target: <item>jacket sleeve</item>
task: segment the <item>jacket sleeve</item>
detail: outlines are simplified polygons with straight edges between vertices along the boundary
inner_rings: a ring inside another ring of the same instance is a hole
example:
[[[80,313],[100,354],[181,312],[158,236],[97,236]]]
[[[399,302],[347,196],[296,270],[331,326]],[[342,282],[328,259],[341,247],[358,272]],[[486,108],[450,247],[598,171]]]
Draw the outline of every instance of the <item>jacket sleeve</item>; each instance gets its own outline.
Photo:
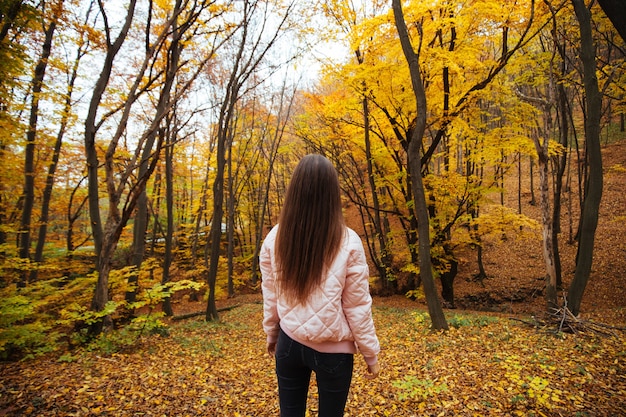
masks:
[[[369,291],[369,271],[363,247],[359,237],[355,234],[351,236],[350,253],[348,260],[345,285],[342,296],[343,310],[358,348],[368,365],[376,364],[380,347],[372,316],[372,298]]]
[[[268,343],[272,343],[277,341],[279,330],[279,318],[277,310],[276,276],[273,265],[272,258],[273,249],[274,239],[275,234],[271,232],[266,238],[262,246],[259,257],[259,265],[262,277],[262,287],[264,311],[263,327],[266,334]]]

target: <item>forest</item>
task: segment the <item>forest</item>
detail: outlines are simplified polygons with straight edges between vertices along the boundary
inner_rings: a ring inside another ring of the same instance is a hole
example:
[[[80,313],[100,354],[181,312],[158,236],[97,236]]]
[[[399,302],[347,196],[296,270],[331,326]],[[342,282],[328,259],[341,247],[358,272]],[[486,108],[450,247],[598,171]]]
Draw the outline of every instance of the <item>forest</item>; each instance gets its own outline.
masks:
[[[356,375],[347,415],[555,415],[605,416],[626,414],[626,286],[622,275],[626,267],[626,90],[626,13],[620,0],[368,0],[0,0],[0,331],[0,415],[170,415],[175,406],[175,415],[277,415],[271,358],[264,356],[258,255],[264,236],[277,221],[291,172],[302,156],[318,152],[333,161],[340,178],[346,223],[360,234],[369,260],[375,319],[383,347],[383,374],[373,385]]]

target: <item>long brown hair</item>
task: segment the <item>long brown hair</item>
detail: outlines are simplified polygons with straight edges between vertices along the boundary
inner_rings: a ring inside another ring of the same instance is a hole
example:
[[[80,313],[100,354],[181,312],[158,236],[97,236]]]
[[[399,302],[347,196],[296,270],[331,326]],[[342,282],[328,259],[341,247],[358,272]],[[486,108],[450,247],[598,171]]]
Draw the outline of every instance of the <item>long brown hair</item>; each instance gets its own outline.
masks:
[[[305,303],[311,291],[320,285],[326,268],[328,268],[339,250],[345,229],[341,203],[339,180],[335,168],[328,159],[320,155],[310,154],[301,159],[294,172],[286,193],[284,204],[281,212],[275,247],[279,287],[281,292],[289,299],[301,303]]]

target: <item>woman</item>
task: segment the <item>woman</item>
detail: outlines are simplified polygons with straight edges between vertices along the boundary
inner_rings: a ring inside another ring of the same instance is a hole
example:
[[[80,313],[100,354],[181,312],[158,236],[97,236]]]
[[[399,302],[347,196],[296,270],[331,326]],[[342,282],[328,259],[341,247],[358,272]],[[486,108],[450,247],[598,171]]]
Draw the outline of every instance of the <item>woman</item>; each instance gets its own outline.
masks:
[[[275,356],[281,417],[304,416],[311,373],[315,371],[318,389],[320,417],[343,416],[353,371],[353,355],[359,350],[367,363],[369,378],[375,378],[379,374],[378,354],[380,349],[371,314],[372,300],[369,291],[369,273],[362,242],[356,233],[345,226],[341,207],[340,188],[337,173],[329,160],[319,155],[307,155],[298,163],[288,188],[278,225],[271,230],[264,241],[260,255],[264,304],[264,330],[267,335],[267,351]]]

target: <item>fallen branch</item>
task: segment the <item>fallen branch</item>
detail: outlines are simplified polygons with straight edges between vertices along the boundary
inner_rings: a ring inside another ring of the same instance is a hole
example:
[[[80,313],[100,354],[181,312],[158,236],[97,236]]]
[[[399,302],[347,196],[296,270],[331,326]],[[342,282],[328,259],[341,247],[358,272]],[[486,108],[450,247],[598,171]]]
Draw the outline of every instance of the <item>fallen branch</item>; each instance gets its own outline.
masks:
[[[172,320],[182,320],[195,317],[198,316],[204,315],[206,314],[206,310],[202,311],[190,313],[189,313],[171,317]],[[217,312],[229,311],[234,309],[240,306],[242,304],[238,304],[234,305],[217,309]]]
[[[544,321],[539,320],[533,315],[532,321],[511,317],[508,319],[519,321],[532,327],[536,328],[540,328],[544,330],[550,330],[556,333],[571,333],[575,334],[592,332],[604,336],[617,336],[612,330],[626,331],[625,327],[619,327],[582,319],[574,315],[569,309],[567,305],[567,300],[564,295],[564,302],[563,307],[557,308],[553,308],[551,312],[547,313]]]
[[[616,336],[612,329],[619,330],[625,330],[616,327],[602,324],[591,321],[581,319],[573,314],[565,304],[563,307],[554,310],[551,315],[558,321],[558,332],[568,332],[572,333],[591,332],[607,336]]]
[[[546,323],[542,322],[538,320],[533,316],[532,319],[534,320],[526,320],[514,317],[509,317],[509,320],[513,320],[521,322],[532,327],[539,328],[545,327]]]

